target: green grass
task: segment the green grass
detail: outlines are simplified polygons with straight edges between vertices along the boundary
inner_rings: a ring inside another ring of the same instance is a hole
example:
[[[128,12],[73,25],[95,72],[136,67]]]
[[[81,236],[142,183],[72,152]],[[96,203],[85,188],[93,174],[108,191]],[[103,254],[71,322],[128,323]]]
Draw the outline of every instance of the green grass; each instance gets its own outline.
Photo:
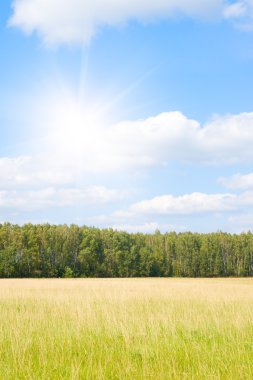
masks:
[[[253,279],[100,279],[68,279],[64,280],[0,280],[0,379],[46,379],[87,379],[92,380],[115,379],[155,379],[229,379],[253,380]]]

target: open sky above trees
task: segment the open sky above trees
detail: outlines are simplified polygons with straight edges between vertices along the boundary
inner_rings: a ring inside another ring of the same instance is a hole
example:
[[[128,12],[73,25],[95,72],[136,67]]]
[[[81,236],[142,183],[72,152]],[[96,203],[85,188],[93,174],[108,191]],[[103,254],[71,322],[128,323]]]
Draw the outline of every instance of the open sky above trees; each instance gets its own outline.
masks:
[[[250,0],[233,1],[217,0],[134,0],[74,0],[66,2],[59,0],[5,0],[0,6],[0,222],[23,223],[63,223],[122,229],[132,232],[173,231],[192,231],[205,232],[221,230],[229,232],[247,231],[253,227],[253,4]]]

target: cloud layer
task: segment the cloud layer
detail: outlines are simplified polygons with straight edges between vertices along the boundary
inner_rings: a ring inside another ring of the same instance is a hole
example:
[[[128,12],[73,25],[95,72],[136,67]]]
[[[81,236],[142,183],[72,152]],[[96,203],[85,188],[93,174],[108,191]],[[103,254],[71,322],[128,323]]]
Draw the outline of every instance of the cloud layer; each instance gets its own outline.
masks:
[[[224,10],[224,15],[225,19],[229,19],[234,21],[236,26],[241,29],[250,31],[253,30],[253,1],[251,0],[241,0],[227,5]]]
[[[238,173],[230,177],[223,177],[219,179],[219,182],[224,186],[229,189],[239,190],[246,189],[253,189],[253,173],[251,173],[243,175]]]
[[[74,188],[53,188],[55,187],[42,188],[38,190],[0,190],[0,209],[12,209],[18,211],[29,211],[42,210],[51,207],[60,207],[81,206],[89,204],[100,204],[114,202],[122,199],[126,196],[126,192],[107,188],[102,186],[93,186],[84,189]]]
[[[252,148],[253,140],[253,113],[244,113],[236,115],[217,116],[210,122],[202,126],[198,121],[189,119],[179,112],[164,113],[144,120],[121,123],[112,128],[107,137],[107,143],[112,146],[110,150],[117,158],[118,162],[134,162],[145,165],[163,164],[173,160],[211,164],[253,163],[253,152]]]
[[[241,1],[231,6],[224,0],[155,0],[73,0],[69,1],[55,0],[13,0],[13,15],[10,21],[10,25],[18,27],[27,33],[37,32],[46,44],[52,44],[89,42],[99,28],[105,26],[113,26],[126,23],[130,20],[137,20],[143,22],[152,21],[158,18],[163,19],[179,15],[183,15],[196,18],[221,18],[225,15],[226,18],[233,18],[239,14],[244,15],[244,4],[247,3],[247,7],[250,6],[250,1]]]
[[[95,128],[91,126],[79,139],[76,154],[79,148],[84,165],[83,169],[90,171],[116,171],[129,168],[130,170],[160,165],[165,165],[172,160],[190,163],[198,163],[211,165],[222,164],[228,165],[238,163],[253,163],[253,113],[244,113],[237,115],[216,116],[209,124],[201,125],[198,121],[189,119],[180,112],[167,112],[142,120],[122,122],[113,126],[105,128],[101,127]],[[85,134],[89,135],[88,140]]]
[[[112,180],[125,174],[132,175],[137,172],[152,167],[165,165],[171,161],[178,161],[203,165],[253,164],[253,113],[244,113],[237,115],[216,116],[213,120],[202,126],[198,121],[189,119],[180,112],[167,112],[146,119],[122,122],[112,126],[92,125],[82,125],[82,115],[78,119],[78,129],[72,123],[63,126],[64,133],[61,133],[61,124],[56,129],[59,133],[52,132],[45,141],[50,141],[48,146],[41,146],[37,156],[4,157],[0,158],[0,210],[35,210],[53,207],[66,207],[90,204],[103,204],[117,202],[130,196],[127,192],[104,186],[94,186],[94,178],[106,178],[109,184]],[[113,214],[113,224],[119,226],[130,224],[125,222],[133,217],[138,224],[138,217],[145,217],[150,229],[150,220],[156,224],[156,218],[166,216],[181,216],[205,214],[244,212],[248,208],[253,208],[253,191],[248,191],[240,194],[226,193],[207,194],[198,192],[178,196],[167,194],[136,202]],[[245,190],[253,188],[252,173],[245,175],[237,175],[220,179],[220,183],[228,188]]]
[[[213,214],[215,213],[237,211],[246,206],[253,206],[253,192],[246,192],[239,195],[227,193],[228,194],[208,194],[195,192],[197,193],[186,194],[181,196],[166,195],[154,197],[154,198],[138,202],[131,205],[128,210],[118,211],[113,215],[120,218],[134,218],[138,216],[179,216],[199,214]]]
[[[63,128],[60,120],[55,132],[54,128],[40,146],[37,156],[0,157],[0,172],[1,184],[6,188],[28,186],[40,186],[73,185],[75,180],[86,173],[92,172],[96,173],[121,172],[125,170],[134,171],[155,166],[162,166],[176,160],[182,162],[212,165],[253,164],[253,113],[244,113],[237,115],[217,116],[210,122],[202,126],[198,121],[189,119],[180,112],[169,112],[141,120],[123,122],[110,126],[95,125],[85,124],[85,120],[79,119],[77,128],[72,120]],[[245,181],[253,181],[249,176],[237,179]],[[229,187],[229,180],[223,179],[223,183]]]

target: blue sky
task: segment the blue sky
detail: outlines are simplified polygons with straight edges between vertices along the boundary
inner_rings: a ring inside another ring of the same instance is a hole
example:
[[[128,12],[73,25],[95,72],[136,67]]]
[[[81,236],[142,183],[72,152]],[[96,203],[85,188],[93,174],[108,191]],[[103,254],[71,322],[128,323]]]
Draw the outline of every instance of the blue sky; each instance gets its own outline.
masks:
[[[187,230],[203,232],[222,230],[230,232],[246,231],[253,228],[253,74],[253,2],[249,0],[236,1],[210,0],[152,1],[74,0],[67,5],[59,0],[7,0],[0,5],[0,196],[0,222],[9,221],[22,224],[27,222],[74,223],[136,231],[151,232],[157,229],[183,231]]]

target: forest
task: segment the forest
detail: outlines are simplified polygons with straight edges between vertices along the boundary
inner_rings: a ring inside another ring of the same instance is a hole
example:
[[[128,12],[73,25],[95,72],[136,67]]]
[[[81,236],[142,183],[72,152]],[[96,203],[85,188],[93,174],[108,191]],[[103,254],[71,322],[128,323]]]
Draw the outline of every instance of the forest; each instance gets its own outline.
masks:
[[[220,232],[204,234],[186,232],[182,233],[170,232],[162,234],[158,231],[152,234],[135,233],[133,234],[116,230],[73,225],[59,225],[41,224],[37,225],[29,224],[21,226],[8,223],[0,224],[0,278],[41,278],[74,277],[231,277],[247,277],[253,275],[253,234],[249,232],[238,235]]]

